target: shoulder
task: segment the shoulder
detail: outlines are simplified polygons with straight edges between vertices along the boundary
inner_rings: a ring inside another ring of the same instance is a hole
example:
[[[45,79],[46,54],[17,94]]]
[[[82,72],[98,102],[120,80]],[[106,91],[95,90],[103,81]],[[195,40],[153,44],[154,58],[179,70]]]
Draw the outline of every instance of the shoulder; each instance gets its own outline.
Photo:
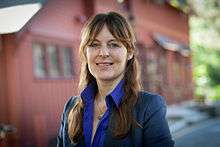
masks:
[[[138,94],[138,99],[136,104],[134,108],[134,110],[138,116],[142,116],[143,118],[143,116],[148,117],[155,113],[156,112],[162,109],[165,111],[166,111],[166,103],[164,97],[162,97],[162,96],[158,94],[145,91],[140,91]]]
[[[67,101],[64,106],[63,114],[65,117],[74,106],[77,101],[77,100],[81,99],[77,96],[74,96],[70,97]]]
[[[140,91],[138,95],[138,99],[137,104],[140,105],[144,105],[150,107],[157,107],[155,106],[161,107],[165,106],[166,108],[166,103],[164,97],[162,97],[162,96],[158,94],[145,91]]]
[[[73,108],[76,103],[77,100],[81,98],[80,97],[74,96],[73,96],[69,98],[68,99],[65,104],[64,107],[63,112],[61,118],[61,124],[57,138],[57,146],[65,146],[69,144],[71,144],[69,139],[68,130],[68,117],[69,111]]]
[[[136,111],[135,115],[139,123],[143,128],[143,134],[144,142],[143,146],[160,146],[173,147],[174,141],[173,143],[172,138],[170,134],[169,128],[166,117],[166,104],[164,98],[160,95],[159,94],[142,91],[140,93],[139,91],[139,96],[138,100],[137,105],[140,108],[136,110]]]

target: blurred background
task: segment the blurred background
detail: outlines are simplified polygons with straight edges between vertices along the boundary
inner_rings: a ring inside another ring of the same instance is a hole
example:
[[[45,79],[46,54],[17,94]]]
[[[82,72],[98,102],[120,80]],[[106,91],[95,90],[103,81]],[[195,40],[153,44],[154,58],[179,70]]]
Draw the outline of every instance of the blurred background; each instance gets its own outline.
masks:
[[[164,96],[168,105],[167,110],[167,118],[171,132],[176,143],[176,147],[190,147],[199,146],[216,147],[220,146],[220,65],[220,0],[61,0],[1,0],[0,3],[0,147],[52,147],[56,146],[56,138],[60,124],[60,119],[63,109],[65,103],[70,96],[79,94],[78,87],[80,67],[78,52],[80,40],[80,32],[83,25],[88,18],[96,13],[114,11],[118,12],[127,18],[133,27],[137,38],[136,46],[139,52],[138,58],[142,67],[142,72],[141,79],[144,90],[158,93]]]

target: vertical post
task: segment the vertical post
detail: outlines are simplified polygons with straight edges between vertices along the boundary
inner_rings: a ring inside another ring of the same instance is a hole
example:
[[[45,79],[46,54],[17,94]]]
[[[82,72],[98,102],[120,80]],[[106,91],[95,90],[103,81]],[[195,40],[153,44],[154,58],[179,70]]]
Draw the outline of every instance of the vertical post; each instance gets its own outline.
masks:
[[[21,124],[20,125],[20,120],[19,115],[21,111],[21,101],[19,98],[20,88],[18,84],[19,82],[19,75],[18,71],[19,71],[18,65],[17,51],[15,38],[15,34],[6,34],[8,35],[4,35],[3,41],[3,45],[5,53],[6,79],[6,94],[7,100],[6,104],[8,109],[6,110],[8,115],[8,119],[9,123],[13,125],[17,128],[20,128]],[[10,137],[9,138],[8,145],[11,146],[18,146],[19,142],[18,141],[20,137],[20,132],[18,132]]]
[[[169,98],[171,101],[172,104],[174,101],[174,92],[173,94],[174,82],[173,68],[174,56],[174,52],[170,50],[168,50],[167,53],[167,62],[168,60],[167,65],[168,63],[167,70],[167,75],[168,85],[167,85],[169,90],[167,91]]]

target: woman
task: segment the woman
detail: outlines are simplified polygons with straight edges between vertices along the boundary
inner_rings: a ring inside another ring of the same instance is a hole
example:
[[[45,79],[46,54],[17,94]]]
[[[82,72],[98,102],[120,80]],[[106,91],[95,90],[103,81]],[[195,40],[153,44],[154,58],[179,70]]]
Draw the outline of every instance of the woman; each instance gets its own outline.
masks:
[[[127,21],[119,14],[114,12],[110,12],[106,14],[98,14],[87,22],[83,28],[81,35],[80,53],[81,65],[81,72],[79,85],[81,92],[80,97],[71,97],[65,106],[62,118],[62,122],[58,137],[58,142],[57,146],[61,147],[80,146],[93,147],[134,146],[139,147],[143,146],[154,147],[172,147],[174,143],[171,138],[170,132],[165,117],[166,109],[166,105],[162,97],[158,95],[140,91],[139,77],[140,73],[138,66],[136,50],[134,45],[135,41],[135,37],[131,28]]]

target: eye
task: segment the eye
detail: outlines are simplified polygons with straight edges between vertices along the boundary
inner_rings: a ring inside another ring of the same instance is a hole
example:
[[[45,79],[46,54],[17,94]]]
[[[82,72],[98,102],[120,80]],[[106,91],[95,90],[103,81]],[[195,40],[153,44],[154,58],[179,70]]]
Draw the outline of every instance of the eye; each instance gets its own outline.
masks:
[[[121,46],[117,43],[109,43],[108,46],[110,48],[119,48]]]
[[[96,43],[92,43],[88,45],[89,47],[96,48],[100,47],[100,44]]]

